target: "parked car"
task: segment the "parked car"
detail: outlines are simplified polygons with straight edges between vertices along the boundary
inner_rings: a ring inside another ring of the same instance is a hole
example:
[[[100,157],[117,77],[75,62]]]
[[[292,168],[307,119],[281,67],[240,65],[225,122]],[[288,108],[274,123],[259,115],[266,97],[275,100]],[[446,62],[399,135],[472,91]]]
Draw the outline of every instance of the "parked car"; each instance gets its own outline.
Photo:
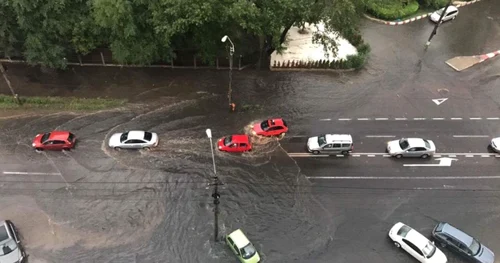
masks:
[[[226,242],[242,263],[260,263],[260,257],[258,253],[253,245],[247,238],[241,230],[242,229],[238,229],[226,236]]]
[[[225,137],[222,138],[218,140],[218,148],[220,151],[233,152],[243,152],[250,151],[252,150],[252,146],[249,139],[249,136],[244,134],[243,135],[237,134],[238,135],[233,135]]]
[[[428,239],[418,232],[410,227],[400,222],[398,222],[390,229],[389,234],[390,239],[393,241],[395,246],[404,250],[421,262],[424,263],[446,263],[447,261],[445,254],[436,247],[433,242],[429,241]]]
[[[2,248],[0,252],[0,262],[5,263],[19,263],[23,262],[23,261],[26,256],[25,252],[21,245],[19,237],[14,226],[11,221],[0,221],[0,245]]]
[[[32,147],[38,151],[47,150],[69,150],[73,148],[76,142],[76,138],[75,135],[68,131],[51,131],[53,132],[38,134],[36,135],[32,143]]]
[[[149,149],[158,145],[159,141],[158,135],[154,132],[140,131],[129,131],[122,133],[116,133],[111,136],[109,140],[109,147],[113,148],[117,150],[124,148],[131,149]]]
[[[455,19],[458,14],[458,8],[452,5],[450,5],[446,10],[445,14],[443,15],[442,22],[444,22]],[[438,22],[444,10],[444,7],[434,12],[430,15],[430,20],[436,23]]]
[[[288,129],[287,123],[282,119],[280,118],[275,118],[277,119],[272,119],[266,120],[260,123],[255,123],[252,127],[252,134],[254,135],[269,136],[284,136]]]
[[[397,158],[406,157],[414,157],[427,158],[434,155],[436,151],[435,145],[433,141],[419,138],[403,138],[401,139],[387,142],[387,152],[392,156]]]
[[[456,228],[445,222],[439,222],[436,226],[432,232],[432,235],[435,240],[444,247],[447,247],[454,252],[466,258],[471,262],[480,263],[494,263],[495,259],[494,253],[476,239],[470,236],[459,229]]]
[[[491,146],[492,150],[498,153],[500,153],[500,137],[496,137],[498,138],[493,138],[490,143],[490,148]]]
[[[353,143],[352,136],[348,134],[325,134],[323,135],[317,136],[309,138],[307,144],[307,150],[315,154],[324,153],[335,154],[340,153],[338,154],[348,155],[353,149]]]

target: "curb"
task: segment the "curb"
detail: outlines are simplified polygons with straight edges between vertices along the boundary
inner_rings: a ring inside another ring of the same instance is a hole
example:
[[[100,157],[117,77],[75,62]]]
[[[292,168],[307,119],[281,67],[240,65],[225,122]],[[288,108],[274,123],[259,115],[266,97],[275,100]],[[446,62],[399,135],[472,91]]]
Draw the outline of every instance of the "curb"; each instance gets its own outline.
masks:
[[[477,57],[481,60],[477,63],[485,62],[484,61],[494,57],[498,55],[500,55],[500,50],[496,50],[498,51],[494,51],[489,53],[476,56]]]
[[[391,25],[393,26],[398,25],[402,25],[410,23],[415,21],[420,20],[431,15],[434,12],[429,12],[429,13],[421,15],[408,19],[401,21],[387,21],[380,19],[375,18],[366,14],[363,15],[369,20],[373,21],[387,25]],[[453,2],[455,7],[459,8],[468,5],[478,2],[482,1],[480,0],[474,0],[469,2],[455,1]]]

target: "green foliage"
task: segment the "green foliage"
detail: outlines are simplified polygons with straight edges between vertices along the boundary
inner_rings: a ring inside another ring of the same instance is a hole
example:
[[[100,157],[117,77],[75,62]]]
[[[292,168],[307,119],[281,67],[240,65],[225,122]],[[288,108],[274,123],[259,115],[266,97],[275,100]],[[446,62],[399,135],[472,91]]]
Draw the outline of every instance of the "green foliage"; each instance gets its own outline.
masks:
[[[439,9],[445,6],[450,1],[448,0],[418,0],[421,6],[426,7],[434,8],[435,9]]]
[[[0,109],[12,109],[21,107],[26,108],[37,108],[54,109],[77,110],[99,110],[117,107],[125,104],[127,100],[96,98],[53,97],[21,97],[21,106],[16,103],[15,99],[12,96],[0,95]]]
[[[392,20],[399,19],[406,16],[413,14],[417,12],[419,8],[419,3],[415,0],[404,1],[398,0],[368,0],[367,5],[367,11],[371,14],[378,18],[388,20]]]

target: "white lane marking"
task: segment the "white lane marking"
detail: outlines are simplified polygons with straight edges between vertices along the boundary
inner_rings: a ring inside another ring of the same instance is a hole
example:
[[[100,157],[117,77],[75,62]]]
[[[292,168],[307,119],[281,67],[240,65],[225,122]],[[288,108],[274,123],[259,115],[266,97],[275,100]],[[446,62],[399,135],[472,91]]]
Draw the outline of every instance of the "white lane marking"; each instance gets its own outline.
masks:
[[[480,120],[483,118],[473,117],[468,119],[472,120]]]
[[[487,118],[487,120],[499,120],[500,118],[498,117],[489,117],[491,118]]]
[[[331,119],[327,118],[329,119],[320,119],[320,121],[331,121]]]
[[[383,157],[392,157],[390,155],[386,154],[384,154]]]
[[[369,157],[375,157],[375,155],[366,155]]]
[[[409,167],[415,167],[419,166],[426,167],[438,167],[451,166],[452,162],[453,161],[457,161],[457,159],[456,159],[445,157],[441,158],[437,158],[433,160],[436,160],[440,162],[437,164],[405,164],[402,166]]]
[[[434,157],[441,157],[443,155],[437,154],[435,154]]]
[[[337,120],[342,121],[349,121],[352,119],[348,118],[340,118]]]
[[[370,118],[357,118],[357,120],[370,120]]]
[[[389,120],[389,118],[375,118],[375,120]]]
[[[336,155],[336,157],[346,157],[343,155]]]
[[[297,135],[295,136],[287,136],[290,138],[305,138],[309,136],[300,135]]]
[[[303,157],[310,158],[310,157],[314,158],[325,157],[329,157],[329,155],[291,155],[289,154],[290,157]]]
[[[438,158],[444,156],[452,157],[463,156],[468,157],[483,156],[496,157],[500,157],[500,154],[496,153],[438,153],[440,154],[436,154],[432,157]],[[291,157],[331,157],[327,154],[323,154],[315,155],[311,153],[303,152],[298,152],[296,153],[289,153],[287,154]],[[353,156],[357,157],[364,156],[377,156],[390,157],[390,155],[386,153],[354,153],[350,155]],[[410,160],[413,158],[407,158]],[[335,156],[336,155],[331,155],[331,156]]]
[[[458,138],[481,138],[490,137],[487,135],[453,135],[453,137]]]
[[[488,155],[482,155],[480,156],[484,158],[485,157],[490,157],[489,153]]]
[[[380,176],[321,176],[317,177],[309,176],[305,178],[312,179],[319,179],[342,180],[459,180],[464,179],[462,180],[475,179],[500,179],[500,176],[426,176],[406,177],[390,176],[386,177]]]
[[[32,172],[17,172],[7,171],[3,171],[3,174],[8,175],[58,175],[56,176],[62,175],[59,173],[50,173]]]
[[[446,118],[431,118],[434,120],[444,120]]]
[[[365,137],[370,138],[392,138],[397,136],[391,135],[368,135]]]
[[[465,155],[465,157],[469,158],[474,157],[474,155]]]
[[[453,154],[449,154],[451,155],[448,155],[448,157],[455,157],[457,156]]]
[[[407,118],[395,118],[395,120],[407,120]]]
[[[462,118],[451,118],[451,120],[462,120]]]
[[[426,118],[413,118],[413,120],[426,120]]]
[[[360,155],[358,154],[354,154],[350,156],[354,157],[360,157]]]

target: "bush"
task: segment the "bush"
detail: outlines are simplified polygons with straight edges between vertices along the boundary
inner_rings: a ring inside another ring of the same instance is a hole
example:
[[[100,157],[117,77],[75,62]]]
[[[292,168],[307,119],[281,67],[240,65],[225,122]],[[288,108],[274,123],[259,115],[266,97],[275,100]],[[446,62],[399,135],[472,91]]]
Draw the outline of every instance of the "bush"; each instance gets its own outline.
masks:
[[[76,110],[99,110],[117,107],[125,104],[127,100],[118,99],[96,98],[55,97],[20,97],[21,105],[18,105],[14,97],[0,94],[0,109],[27,108],[40,108],[53,109]]]
[[[439,9],[445,6],[448,2],[448,0],[419,0],[420,5],[426,7],[430,7],[435,9]]]
[[[417,1],[413,0],[406,4],[399,1],[385,1],[381,2],[380,0],[369,0],[367,3],[367,11],[374,16],[381,19],[390,20],[394,20],[399,19],[403,17],[411,15],[417,12],[419,8],[419,4]]]

